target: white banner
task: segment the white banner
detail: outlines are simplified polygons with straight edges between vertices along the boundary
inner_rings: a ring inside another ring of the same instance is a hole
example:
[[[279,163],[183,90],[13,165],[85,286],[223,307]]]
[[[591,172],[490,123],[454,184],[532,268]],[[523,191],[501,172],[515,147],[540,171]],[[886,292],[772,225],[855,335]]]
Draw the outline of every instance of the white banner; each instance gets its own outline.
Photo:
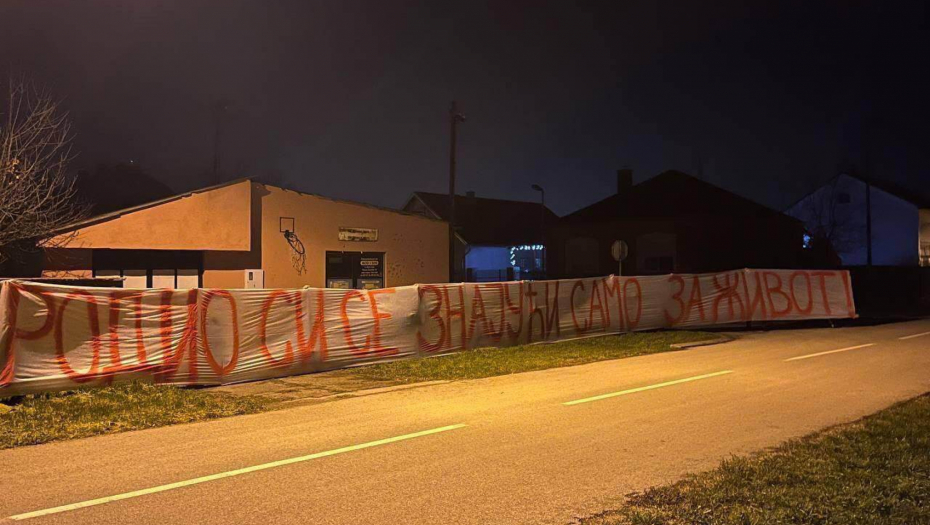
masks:
[[[214,385],[306,373],[394,359],[439,354],[486,346],[505,346],[640,330],[721,325],[738,322],[856,317],[849,272],[822,270],[739,270],[712,274],[597,278],[551,281],[418,285],[364,291],[327,289],[278,290],[212,289],[178,290],[87,288],[7,281],[0,284],[0,397],[110,383],[115,380],[149,376],[161,384]]]

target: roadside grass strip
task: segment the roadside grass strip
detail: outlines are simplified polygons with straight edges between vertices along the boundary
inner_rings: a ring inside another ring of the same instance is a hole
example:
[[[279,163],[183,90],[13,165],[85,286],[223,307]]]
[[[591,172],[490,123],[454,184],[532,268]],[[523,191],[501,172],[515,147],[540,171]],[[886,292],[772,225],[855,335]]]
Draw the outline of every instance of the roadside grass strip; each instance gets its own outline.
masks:
[[[734,373],[731,369],[717,372],[670,381],[626,390],[604,394],[562,403],[566,406],[571,406],[611,398],[651,390],[681,384]]]
[[[0,411],[0,450],[4,449],[127,431],[151,428],[261,412],[272,408],[272,401],[261,396],[235,396],[210,393],[205,389],[192,389],[134,381],[101,388],[85,388],[68,391],[27,395],[11,400],[0,400],[9,406],[6,411]]]
[[[101,388],[84,388],[68,391],[21,396],[13,399],[0,399],[0,450],[43,443],[262,412],[279,408],[278,398],[262,395],[230,395],[208,389],[196,389],[134,381]],[[712,339],[715,335],[707,332],[670,330],[612,335],[572,341],[498,348],[478,348],[437,357],[410,359],[321,373],[320,376],[339,375],[356,381],[349,390],[440,380],[452,381],[505,375],[680,350],[672,345]],[[347,391],[340,386],[339,393]]]
[[[628,333],[549,343],[502,347],[477,348],[434,357],[401,360],[350,369],[353,375],[366,379],[407,383],[441,380],[453,380],[474,379],[586,364],[596,362],[680,350],[672,345],[713,339],[720,337],[708,332],[667,330],[661,331]]]
[[[463,428],[466,424],[456,424],[364,443],[292,458],[266,463],[229,471],[158,486],[81,502],[9,516],[10,520],[18,521],[90,507],[167,491],[265,470],[374,447]]]
[[[807,359],[827,355],[844,352],[865,348],[875,346],[875,343],[869,343],[853,346],[832,350],[810,354],[803,355],[785,359],[784,362],[788,362]]]
[[[714,470],[690,475],[678,482],[627,495],[624,505],[578,521],[581,525],[703,525],[790,524],[847,525],[858,524],[913,525],[930,523],[930,395],[899,404],[856,422],[825,430],[760,453],[725,460]]]

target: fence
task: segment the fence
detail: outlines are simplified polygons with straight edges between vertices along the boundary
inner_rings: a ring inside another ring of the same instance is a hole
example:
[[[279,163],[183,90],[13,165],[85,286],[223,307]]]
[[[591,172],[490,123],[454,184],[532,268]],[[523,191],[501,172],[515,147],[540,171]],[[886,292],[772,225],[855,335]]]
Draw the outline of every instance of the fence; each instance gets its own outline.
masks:
[[[891,318],[917,316],[930,314],[930,267],[857,266],[848,268],[851,274],[858,310],[864,316],[875,318]]]
[[[554,281],[418,285],[365,291],[325,289],[279,290],[221,290],[101,289],[7,281],[0,284],[0,397],[90,385],[105,385],[115,380],[148,377],[165,384],[212,385],[291,375],[409,357],[434,355],[481,346],[503,346],[647,329],[704,326],[749,321],[855,317],[850,275],[845,271],[741,270],[714,274],[600,278]]]

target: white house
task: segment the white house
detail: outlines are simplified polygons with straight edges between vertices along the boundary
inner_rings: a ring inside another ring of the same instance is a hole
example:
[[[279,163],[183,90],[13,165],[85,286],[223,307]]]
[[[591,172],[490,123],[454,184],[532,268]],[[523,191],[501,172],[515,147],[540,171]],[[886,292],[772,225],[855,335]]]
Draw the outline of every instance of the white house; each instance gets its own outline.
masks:
[[[804,222],[811,237],[828,239],[845,266],[865,265],[869,263],[869,246],[871,243],[871,263],[875,265],[898,266],[930,266],[930,202],[923,197],[884,182],[868,181],[851,174],[840,174],[787,209],[786,213]]]

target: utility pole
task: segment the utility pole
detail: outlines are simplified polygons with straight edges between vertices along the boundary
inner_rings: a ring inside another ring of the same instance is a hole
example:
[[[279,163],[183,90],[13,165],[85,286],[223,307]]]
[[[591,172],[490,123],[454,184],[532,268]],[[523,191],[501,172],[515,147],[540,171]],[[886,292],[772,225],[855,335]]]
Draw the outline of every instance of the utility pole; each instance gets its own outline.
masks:
[[[213,153],[212,184],[216,184],[220,183],[219,176],[220,160],[219,147],[221,136],[222,119],[229,106],[229,101],[222,99],[217,101],[214,107],[214,136]]]
[[[547,273],[546,233],[546,224],[545,190],[540,185],[534,184],[530,188],[541,193],[540,214],[540,228],[542,245],[541,254],[541,271],[543,279],[548,278]]]
[[[449,177],[449,199],[450,197],[449,212],[449,282],[454,282],[456,270],[455,241],[455,185],[456,163],[456,148],[457,126],[459,122],[464,122],[465,118],[462,114],[458,112],[457,103],[453,100],[450,106],[450,154]]]
[[[866,203],[866,229],[867,251],[867,266],[871,268],[873,264],[872,247],[872,230],[871,185],[868,179],[868,174],[865,181]]]
[[[866,218],[867,265],[868,269],[872,267],[873,263],[872,234],[871,180],[872,180],[873,167],[871,162],[872,128],[877,120],[871,110],[866,114],[865,121],[862,127],[862,158],[864,166],[864,173],[861,179],[865,184]]]

